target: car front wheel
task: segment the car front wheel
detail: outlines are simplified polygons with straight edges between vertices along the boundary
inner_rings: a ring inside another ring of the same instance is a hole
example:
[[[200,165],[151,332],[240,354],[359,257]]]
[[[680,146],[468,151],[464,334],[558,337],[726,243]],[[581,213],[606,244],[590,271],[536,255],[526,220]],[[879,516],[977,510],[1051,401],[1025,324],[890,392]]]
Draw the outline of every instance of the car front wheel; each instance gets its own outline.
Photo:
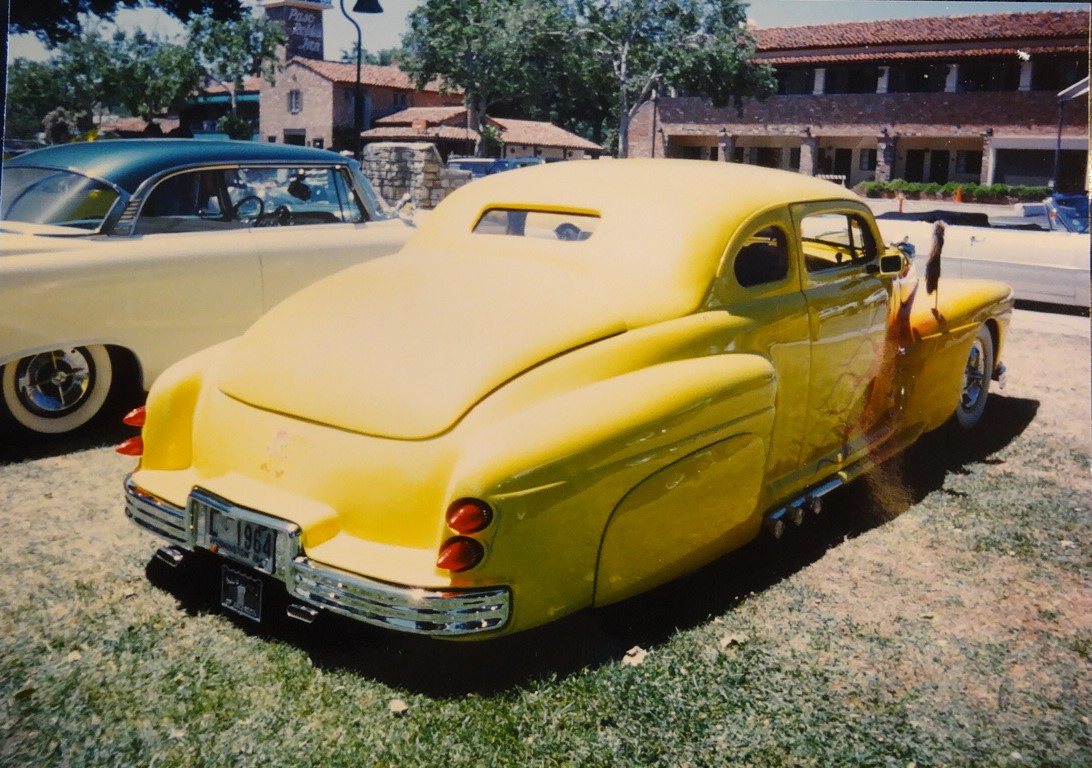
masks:
[[[987,328],[983,326],[979,330],[971,346],[966,363],[960,400],[955,413],[958,424],[965,429],[971,429],[980,421],[988,398],[989,387],[994,367],[994,353],[992,336]]]
[[[41,352],[4,365],[0,377],[0,391],[3,408],[21,425],[34,432],[46,434],[58,434],[72,431],[86,424],[101,410],[107,399],[112,385],[113,371],[110,355],[106,348],[100,344]]]

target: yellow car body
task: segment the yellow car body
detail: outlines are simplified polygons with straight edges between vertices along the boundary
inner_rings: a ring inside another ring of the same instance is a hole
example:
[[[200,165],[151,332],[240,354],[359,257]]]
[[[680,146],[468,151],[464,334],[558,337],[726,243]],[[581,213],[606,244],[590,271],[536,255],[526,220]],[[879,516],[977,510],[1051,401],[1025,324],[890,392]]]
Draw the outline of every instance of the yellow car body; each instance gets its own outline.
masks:
[[[969,427],[980,418],[990,380],[1002,373],[1000,354],[1013,303],[1011,290],[999,282],[942,280],[937,295],[907,277],[907,258],[884,248],[869,210],[851,193],[830,183],[790,173],[725,163],[623,160],[553,164],[490,177],[458,190],[433,212],[400,254],[351,268],[304,290],[274,309],[242,336],[185,360],[165,372],[149,394],[140,466],[125,482],[131,520],[169,540],[164,559],[177,561],[193,550],[215,550],[224,565],[225,606],[256,619],[256,590],[285,586],[298,619],[326,609],[393,629],[446,637],[491,637],[540,625],[582,608],[616,602],[691,571],[756,538],[764,526],[779,535],[820,497],[956,415]]]

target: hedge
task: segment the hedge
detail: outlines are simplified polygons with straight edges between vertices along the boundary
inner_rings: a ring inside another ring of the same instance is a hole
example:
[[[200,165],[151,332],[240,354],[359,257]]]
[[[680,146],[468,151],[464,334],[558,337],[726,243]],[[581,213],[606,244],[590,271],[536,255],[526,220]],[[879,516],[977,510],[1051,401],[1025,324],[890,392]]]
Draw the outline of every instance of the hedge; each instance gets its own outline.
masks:
[[[1001,202],[1040,201],[1050,195],[1049,187],[1043,186],[1008,185],[1003,184],[981,185],[974,183],[949,182],[943,185],[935,183],[909,182],[900,178],[889,182],[869,181],[859,183],[854,188],[857,193],[865,197],[896,197],[900,194],[907,199],[948,199],[956,197],[958,189],[962,189],[962,200],[970,202]]]

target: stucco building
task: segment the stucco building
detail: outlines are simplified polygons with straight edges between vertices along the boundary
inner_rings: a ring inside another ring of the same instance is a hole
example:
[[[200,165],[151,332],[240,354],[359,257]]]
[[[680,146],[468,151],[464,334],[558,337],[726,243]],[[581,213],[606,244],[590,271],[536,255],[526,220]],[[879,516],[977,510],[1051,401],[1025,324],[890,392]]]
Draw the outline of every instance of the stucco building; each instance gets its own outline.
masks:
[[[701,98],[663,98],[644,104],[630,124],[628,152],[631,157],[665,156],[751,163],[842,179],[850,186],[866,180],[1045,184],[1052,180],[1056,150],[1060,150],[1059,189],[1084,190],[1088,164],[1088,94],[1062,102],[1057,94],[1088,76],[1089,13],[1084,11],[1051,11],[844,23],[756,30],[759,59],[775,67],[779,92],[765,101],[747,100],[741,113],[732,107],[717,109]]]

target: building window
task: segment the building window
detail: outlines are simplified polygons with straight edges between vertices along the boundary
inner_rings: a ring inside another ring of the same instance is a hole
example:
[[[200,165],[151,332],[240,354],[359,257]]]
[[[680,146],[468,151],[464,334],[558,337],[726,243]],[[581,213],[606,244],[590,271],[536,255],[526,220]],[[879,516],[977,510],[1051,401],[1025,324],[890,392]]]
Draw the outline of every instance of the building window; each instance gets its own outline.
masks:
[[[864,171],[875,171],[877,164],[877,149],[861,149],[859,155],[859,170]]]
[[[855,94],[876,93],[879,79],[879,68],[874,66],[863,66],[858,67],[842,66],[827,68],[824,86],[824,94]]]
[[[302,93],[299,89],[288,91],[287,98],[287,108],[290,113],[297,114],[302,111]]]
[[[983,155],[982,151],[966,150],[958,150],[956,153],[956,172],[962,174],[977,174],[981,173]]]
[[[393,104],[395,107],[404,108],[408,107],[408,94],[404,92],[395,92],[393,95]]]
[[[1017,91],[1019,86],[1020,70],[1018,61],[974,61],[959,64],[958,81],[958,92],[1001,91]]]
[[[1062,56],[1051,58],[1035,56],[1032,61],[1032,72],[1031,89],[1038,91],[1044,90],[1056,92],[1062,90],[1088,75],[1089,69],[1088,60],[1077,57]]]
[[[943,92],[945,87],[947,72],[947,66],[943,64],[894,64],[889,69],[888,92],[895,93],[914,93]]]
[[[778,89],[778,95],[809,95],[813,93],[815,76],[814,70],[810,68],[796,68],[792,69],[777,69]]]
[[[798,146],[794,148],[790,148],[789,153],[789,166],[791,170],[799,171],[801,160],[801,150]]]

